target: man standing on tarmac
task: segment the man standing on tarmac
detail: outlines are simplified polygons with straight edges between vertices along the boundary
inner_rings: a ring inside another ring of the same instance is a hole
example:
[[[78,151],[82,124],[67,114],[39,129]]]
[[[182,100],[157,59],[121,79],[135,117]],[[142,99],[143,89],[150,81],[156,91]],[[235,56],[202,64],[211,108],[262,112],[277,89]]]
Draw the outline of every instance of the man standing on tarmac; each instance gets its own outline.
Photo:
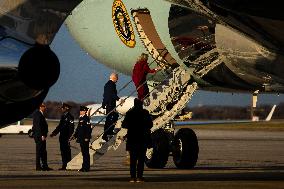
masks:
[[[103,140],[108,141],[108,136],[113,135],[113,130],[115,126],[114,124],[118,119],[118,114],[115,109],[116,105],[116,101],[120,99],[119,98],[117,95],[116,83],[118,80],[118,74],[116,73],[111,73],[109,81],[105,84],[104,89],[103,99],[102,106],[105,110],[106,108],[106,113],[107,115],[104,127],[104,133],[102,137]]]
[[[61,110],[63,113],[60,120],[59,124],[56,128],[50,135],[50,137],[56,136],[60,131],[60,134],[59,139],[61,155],[62,159],[62,167],[58,170],[66,170],[67,164],[71,159],[71,151],[69,141],[70,137],[73,135],[74,129],[74,118],[72,114],[70,112],[71,106],[65,103],[63,103],[61,109]]]
[[[83,158],[82,168],[79,170],[78,171],[84,172],[88,172],[90,169],[90,159],[89,148],[89,144],[91,137],[92,130],[90,120],[88,116],[87,115],[88,108],[84,106],[81,106],[80,109],[80,113],[79,122],[75,132],[73,136],[70,140],[71,140],[74,138],[76,138],[77,143],[80,143],[81,151]]]
[[[134,103],[134,107],[129,110],[126,115],[122,123],[122,128],[127,128],[127,134],[126,149],[130,154],[130,173],[131,177],[130,182],[144,182],[143,174],[144,168],[144,163],[146,152],[147,147],[151,146],[151,130],[153,123],[151,116],[147,110],[143,108],[143,102],[135,97]]]
[[[46,109],[46,108],[45,104],[41,104],[38,110],[35,111],[33,115],[33,128],[32,126],[33,135],[36,145],[36,170],[39,171],[48,171],[52,170],[52,169],[48,167],[47,160],[46,142],[46,138],[48,133],[48,125],[45,118],[44,113],[44,112]],[[42,161],[42,166],[41,164]]]

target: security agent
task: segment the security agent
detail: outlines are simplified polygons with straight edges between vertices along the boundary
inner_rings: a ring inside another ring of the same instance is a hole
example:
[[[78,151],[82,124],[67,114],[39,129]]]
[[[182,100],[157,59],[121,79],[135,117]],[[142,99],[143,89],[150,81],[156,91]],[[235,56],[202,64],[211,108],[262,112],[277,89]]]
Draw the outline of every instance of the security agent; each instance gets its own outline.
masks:
[[[80,113],[79,122],[75,132],[71,140],[74,138],[78,139],[75,141],[78,143],[80,143],[81,151],[83,158],[82,168],[79,170],[78,171],[84,172],[88,172],[90,169],[90,162],[89,147],[89,143],[91,138],[91,134],[92,130],[89,117],[87,115],[88,108],[84,106],[80,106]]]
[[[46,139],[48,131],[48,125],[45,118],[43,114],[46,108],[47,107],[43,104],[41,104],[38,110],[35,111],[33,115],[33,128],[32,126],[33,135],[36,145],[36,170],[39,171],[47,171],[52,170],[52,169],[48,167],[47,160],[46,141]],[[41,163],[42,161],[42,165],[41,167]]]
[[[59,139],[61,155],[62,159],[62,167],[58,170],[66,170],[67,163],[70,161],[71,161],[71,151],[70,147],[69,140],[72,135],[74,131],[74,118],[72,114],[70,112],[71,106],[65,103],[63,103],[61,107],[61,110],[63,113],[60,120],[59,124],[55,129],[50,135],[50,137],[56,136],[60,131],[60,134]]]
[[[131,177],[130,182],[143,182],[144,180],[143,176],[144,168],[144,163],[146,152],[147,147],[151,147],[151,129],[153,126],[153,122],[151,116],[147,110],[143,108],[143,102],[136,98],[134,101],[134,107],[129,110],[126,114],[124,119],[122,123],[122,128],[127,128],[127,136],[126,149],[130,154],[130,173]]]

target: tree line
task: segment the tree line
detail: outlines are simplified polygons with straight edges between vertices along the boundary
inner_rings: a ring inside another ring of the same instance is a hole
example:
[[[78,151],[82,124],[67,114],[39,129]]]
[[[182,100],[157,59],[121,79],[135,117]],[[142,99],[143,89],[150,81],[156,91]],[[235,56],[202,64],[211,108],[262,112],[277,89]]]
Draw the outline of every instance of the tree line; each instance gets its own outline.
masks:
[[[249,106],[240,107],[236,106],[202,106],[200,107],[187,107],[187,110],[193,112],[192,117],[192,119],[203,120],[203,119],[219,120],[232,119],[230,120],[245,119],[251,119],[251,107]],[[254,112],[254,115],[259,117],[260,121],[261,120],[265,119],[271,110],[272,106],[270,105],[259,105]],[[284,119],[284,103],[281,103],[277,105],[277,106],[272,117],[272,119]]]
[[[45,103],[46,107],[46,111],[45,114],[46,118],[51,119],[60,119],[61,115],[62,115],[61,108],[62,104],[61,102],[53,101],[46,101]],[[94,104],[96,102],[89,102],[79,103],[81,104],[71,101],[67,101],[66,103],[73,107],[71,109],[70,111],[71,113],[75,118],[76,120],[79,116],[79,112],[80,108],[81,105],[86,106],[90,104]]]
[[[186,107],[186,111],[190,111],[193,112],[192,119],[201,120],[205,120],[209,119],[214,120],[237,119],[251,119],[251,106],[238,107],[240,106],[220,106],[204,105],[206,106]],[[48,101],[45,102],[47,109],[45,114],[47,119],[60,119],[62,113],[61,108],[62,103],[55,101]],[[260,119],[265,119],[272,107],[271,105],[259,105],[256,110],[255,113],[256,116],[259,116]],[[85,102],[80,104],[72,101],[68,101],[70,102],[65,102],[72,106],[71,112],[77,120],[79,116],[79,111],[80,105],[94,104],[96,102]],[[278,104],[273,115],[272,119],[284,119],[284,102],[279,104]]]

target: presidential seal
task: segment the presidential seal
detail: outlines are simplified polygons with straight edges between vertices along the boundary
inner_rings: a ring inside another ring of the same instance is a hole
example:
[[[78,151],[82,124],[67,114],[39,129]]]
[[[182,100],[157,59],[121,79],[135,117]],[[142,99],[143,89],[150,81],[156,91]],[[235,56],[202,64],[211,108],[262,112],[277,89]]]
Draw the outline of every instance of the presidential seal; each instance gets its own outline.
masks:
[[[135,42],[135,37],[133,29],[130,18],[124,5],[121,0],[115,0],[112,7],[112,17],[115,30],[121,41],[127,46],[131,48],[135,47],[136,41]]]

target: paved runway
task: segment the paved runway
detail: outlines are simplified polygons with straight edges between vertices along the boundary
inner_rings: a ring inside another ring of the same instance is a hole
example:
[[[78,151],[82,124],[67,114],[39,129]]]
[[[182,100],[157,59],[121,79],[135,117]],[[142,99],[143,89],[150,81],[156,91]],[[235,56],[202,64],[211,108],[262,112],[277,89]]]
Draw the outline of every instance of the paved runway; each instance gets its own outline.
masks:
[[[247,188],[284,189],[284,130],[278,130],[267,131],[263,130],[236,130],[224,129],[220,130],[208,129],[195,129],[199,140],[200,152],[197,167],[191,170],[179,170],[175,169],[171,156],[165,169],[150,169],[146,168],[145,173],[146,183],[128,183],[129,175],[128,166],[124,165],[125,157],[124,145],[115,152],[110,152],[96,162],[96,166],[92,167],[91,171],[87,173],[82,173],[74,171],[61,171],[39,172],[34,171],[35,157],[35,145],[33,140],[24,135],[3,136],[0,139],[0,188],[33,188],[42,189],[58,188],[62,189],[69,188],[78,188],[82,189],[93,188],[159,188],[167,189],[170,188],[207,188],[219,189],[238,188]],[[60,168],[61,164],[58,137],[48,139],[48,156],[49,166],[55,169]],[[73,148],[73,156],[79,151]]]

